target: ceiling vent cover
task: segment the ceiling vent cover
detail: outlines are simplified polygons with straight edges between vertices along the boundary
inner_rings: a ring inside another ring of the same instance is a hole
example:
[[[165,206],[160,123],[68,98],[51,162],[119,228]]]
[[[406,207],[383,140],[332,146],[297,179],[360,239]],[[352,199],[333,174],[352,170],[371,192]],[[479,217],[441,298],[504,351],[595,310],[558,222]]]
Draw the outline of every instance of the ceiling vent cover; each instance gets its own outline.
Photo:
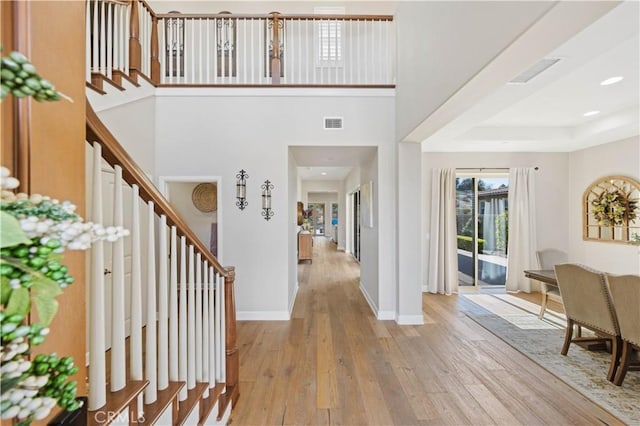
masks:
[[[528,69],[513,79],[508,83],[512,84],[526,84],[532,79],[548,69],[560,61],[563,58],[544,58],[536,63]]]
[[[343,127],[343,118],[341,117],[325,117],[324,120],[324,129],[342,129]]]

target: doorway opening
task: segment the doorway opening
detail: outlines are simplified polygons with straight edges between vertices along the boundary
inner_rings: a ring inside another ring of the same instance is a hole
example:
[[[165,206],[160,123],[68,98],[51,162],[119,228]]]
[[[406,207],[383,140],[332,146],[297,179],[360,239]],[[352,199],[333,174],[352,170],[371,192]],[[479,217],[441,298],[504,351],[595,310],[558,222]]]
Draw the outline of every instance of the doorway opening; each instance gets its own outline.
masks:
[[[308,203],[308,208],[311,212],[311,231],[314,236],[325,236],[325,203]]]
[[[508,240],[508,174],[474,175],[458,174],[456,178],[456,219],[459,286],[487,287],[505,286],[506,276]]]

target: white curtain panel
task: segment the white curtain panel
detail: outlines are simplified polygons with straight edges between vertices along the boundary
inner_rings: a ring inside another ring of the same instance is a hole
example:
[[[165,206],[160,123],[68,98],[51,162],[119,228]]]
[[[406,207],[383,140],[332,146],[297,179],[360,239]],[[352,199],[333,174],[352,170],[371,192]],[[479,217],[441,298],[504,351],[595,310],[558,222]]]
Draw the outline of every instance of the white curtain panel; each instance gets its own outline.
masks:
[[[429,263],[427,288],[430,293],[450,294],[458,292],[458,271],[456,225],[456,173],[454,168],[449,169],[433,169],[432,184]]]
[[[506,290],[510,292],[531,292],[531,281],[523,275],[524,270],[537,268],[536,251],[537,244],[536,240],[535,193],[535,172],[533,168],[511,168],[509,178],[508,207],[508,260],[506,286]]]

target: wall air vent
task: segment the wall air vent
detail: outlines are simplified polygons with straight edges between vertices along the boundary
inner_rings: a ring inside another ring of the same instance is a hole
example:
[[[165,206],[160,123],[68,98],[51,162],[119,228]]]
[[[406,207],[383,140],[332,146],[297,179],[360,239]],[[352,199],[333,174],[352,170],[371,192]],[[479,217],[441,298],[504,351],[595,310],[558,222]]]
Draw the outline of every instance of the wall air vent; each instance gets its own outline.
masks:
[[[342,129],[343,127],[343,118],[339,117],[325,117],[324,120],[324,129]]]
[[[563,58],[559,58],[544,58],[536,63],[532,66],[516,77],[509,82],[509,84],[525,84],[560,61]]]

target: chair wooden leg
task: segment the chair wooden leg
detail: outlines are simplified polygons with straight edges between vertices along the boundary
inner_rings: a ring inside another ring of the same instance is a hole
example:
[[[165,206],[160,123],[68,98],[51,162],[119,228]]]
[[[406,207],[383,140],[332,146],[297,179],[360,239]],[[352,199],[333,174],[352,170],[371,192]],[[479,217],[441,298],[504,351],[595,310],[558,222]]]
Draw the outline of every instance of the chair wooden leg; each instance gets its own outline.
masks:
[[[622,352],[617,372],[613,381],[614,385],[621,386],[628,370],[630,362],[632,352],[632,347],[630,343],[626,341],[622,341]]]
[[[542,319],[544,315],[547,306],[548,298],[548,293],[544,292],[542,295],[541,307],[539,315],[539,319]]]
[[[572,340],[574,321],[571,319],[567,319],[567,325],[566,329],[564,345],[563,346],[561,352],[562,355],[567,355],[570,344]]]
[[[611,363],[607,377],[609,381],[613,382],[616,375],[616,370],[617,370],[620,357],[620,348],[622,344],[619,336],[614,336],[611,341],[612,351]]]

